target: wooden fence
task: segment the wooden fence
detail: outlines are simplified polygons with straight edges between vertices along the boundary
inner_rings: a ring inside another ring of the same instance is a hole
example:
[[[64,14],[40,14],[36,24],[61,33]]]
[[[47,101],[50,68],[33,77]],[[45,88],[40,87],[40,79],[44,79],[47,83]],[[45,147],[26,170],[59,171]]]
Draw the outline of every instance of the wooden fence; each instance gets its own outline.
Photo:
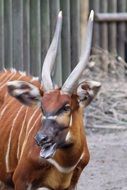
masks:
[[[23,70],[35,76],[40,76],[43,61],[52,38],[56,22],[57,15],[59,10],[63,10],[63,22],[62,35],[61,42],[59,46],[58,55],[56,59],[57,65],[56,70],[56,74],[57,82],[62,83],[68,75],[73,67],[77,64],[80,51],[80,36],[82,40],[82,36],[84,32],[86,21],[88,15],[88,0],[79,0],[0,0],[0,71],[4,68],[10,68],[14,67],[18,70]],[[84,10],[87,10],[85,13],[84,15]],[[80,23],[84,23],[81,26]]]
[[[127,1],[125,0],[89,0],[89,9],[94,9],[96,14],[94,29],[93,46],[96,47],[100,47],[107,50],[115,55],[119,55],[127,61],[127,28],[126,30],[127,24]]]

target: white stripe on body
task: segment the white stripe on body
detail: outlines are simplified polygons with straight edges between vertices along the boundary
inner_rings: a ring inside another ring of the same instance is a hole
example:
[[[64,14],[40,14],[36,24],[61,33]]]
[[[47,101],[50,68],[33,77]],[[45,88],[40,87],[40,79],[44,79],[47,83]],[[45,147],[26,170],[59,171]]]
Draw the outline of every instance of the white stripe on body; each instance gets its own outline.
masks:
[[[1,90],[4,86],[5,86],[7,82],[13,78],[16,74],[17,73],[11,73],[11,77],[6,80],[8,81],[5,80],[3,81],[0,87]]]
[[[6,83],[6,78],[4,76],[5,79],[2,79],[4,80],[0,79],[2,80],[0,84],[0,88],[4,83]],[[7,76],[8,79],[15,74],[11,72],[12,73],[8,73],[10,74]]]
[[[6,99],[8,95],[8,90],[5,94],[4,99]]]
[[[9,160],[9,156],[11,144],[12,137],[13,131],[15,124],[16,121],[20,113],[24,107],[25,106],[21,106],[16,116],[13,121],[9,136],[9,139],[7,144],[8,144],[5,158],[6,168],[6,172],[9,172],[10,170]]]
[[[6,111],[8,106],[12,103],[14,99],[10,99],[6,105],[0,113],[0,117],[2,117],[5,112]]]
[[[28,122],[26,130],[26,135],[27,135],[31,122],[34,117],[39,109],[41,108],[37,107],[34,111],[29,121]]]
[[[21,128],[18,140],[18,144],[17,153],[17,159],[19,159],[20,155],[20,146],[22,134],[23,133],[25,124],[28,111],[29,107],[27,107],[26,110],[25,115]]]
[[[31,127],[27,134],[26,135],[25,140],[22,146],[21,154],[20,155],[20,159],[21,159],[24,149],[30,134],[38,121],[41,119],[42,113],[37,117],[37,118],[34,123]]]

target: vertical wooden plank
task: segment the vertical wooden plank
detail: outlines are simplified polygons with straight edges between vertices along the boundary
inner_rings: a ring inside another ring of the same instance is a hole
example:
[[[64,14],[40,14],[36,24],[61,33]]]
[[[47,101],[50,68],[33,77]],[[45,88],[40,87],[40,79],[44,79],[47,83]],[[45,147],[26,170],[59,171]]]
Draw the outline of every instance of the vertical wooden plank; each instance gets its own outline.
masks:
[[[21,0],[13,0],[12,3],[12,10],[13,10],[12,14],[13,30],[13,67],[19,70],[23,70],[23,1]]]
[[[108,26],[106,22],[104,22],[100,24],[100,45],[103,49],[108,50],[108,39],[107,41],[108,37]],[[107,0],[105,1],[100,1],[100,12],[105,13],[108,11],[108,4]]]
[[[79,43],[80,45],[80,13],[79,15],[80,11],[80,1],[78,0],[70,0],[70,5],[72,6],[70,6],[71,26],[71,64],[72,64],[71,68],[73,69],[77,64],[79,60],[79,56],[80,48]]]
[[[4,51],[5,55],[4,60],[6,69],[7,68],[12,68],[13,66],[13,56],[12,47],[13,49],[12,40],[12,34],[13,36],[12,31],[13,33],[12,28],[12,0],[4,0]]]
[[[125,57],[125,45],[126,35],[125,37],[126,31],[125,22],[121,22],[117,24],[117,50],[119,55],[123,58]],[[122,1],[117,1],[117,5],[118,9],[117,7],[118,12],[126,12],[126,0],[120,0]]]
[[[23,70],[27,72],[29,75],[30,73],[30,0],[23,0]]]
[[[127,39],[125,42],[125,53],[124,58],[127,63]],[[127,23],[125,23],[125,28],[127,34]],[[127,0],[125,5],[126,9],[126,13],[127,11]],[[126,36],[127,36],[127,35],[126,34]]]
[[[116,49],[117,45],[116,40],[117,36],[116,31],[116,23],[114,22],[110,23],[109,24],[109,28],[108,32],[109,36],[108,34],[108,39],[109,51],[114,54],[116,54]],[[109,12],[113,12],[111,13],[116,12],[117,12],[117,0],[113,0],[111,1],[109,0],[108,7]]]
[[[40,22],[40,0],[30,0],[30,72],[32,75],[39,76],[41,68],[41,39]]]
[[[100,47],[100,28],[99,23],[94,23],[93,36],[93,46],[96,47]],[[91,0],[90,1],[90,9],[93,9],[95,12],[95,14],[99,12],[100,10],[100,1],[102,0],[93,0],[95,1]]]
[[[0,0],[0,69],[1,71],[4,67],[4,0]]]
[[[62,77],[63,83],[69,75],[71,71],[71,58],[70,41],[70,1],[66,0],[61,0],[60,3],[61,10],[63,11],[63,22],[62,29],[61,42],[61,46],[62,62],[62,69],[63,73]]]
[[[80,39],[81,44],[80,47],[82,52],[82,48],[83,49],[85,45],[83,44],[85,44],[85,40],[87,25],[89,10],[89,2],[88,4],[89,1],[88,0],[84,1],[85,0],[80,0],[80,11],[81,9],[80,14],[80,20],[81,24],[80,29],[80,35],[81,41]]]
[[[56,24],[57,16],[60,9],[60,4],[59,0],[54,0],[50,1],[50,27],[51,35],[50,33],[51,38],[50,36],[50,40],[51,42],[54,32],[54,31]],[[58,51],[56,59],[54,75],[54,79],[57,84],[60,85],[62,84],[62,73],[61,58],[61,43],[60,41]]]
[[[49,0],[42,0],[41,3],[41,56],[42,64],[44,60],[48,49],[49,48],[50,40],[50,17],[49,4]],[[41,76],[41,71],[40,74]]]

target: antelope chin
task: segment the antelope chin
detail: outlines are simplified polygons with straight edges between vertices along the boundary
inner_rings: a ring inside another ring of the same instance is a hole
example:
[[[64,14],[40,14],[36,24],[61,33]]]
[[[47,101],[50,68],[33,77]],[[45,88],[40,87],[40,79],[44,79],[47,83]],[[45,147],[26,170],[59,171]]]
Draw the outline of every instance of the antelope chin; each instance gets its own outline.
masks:
[[[56,143],[45,147],[41,147],[40,153],[40,157],[43,158],[48,159],[54,156],[55,153],[57,148]]]

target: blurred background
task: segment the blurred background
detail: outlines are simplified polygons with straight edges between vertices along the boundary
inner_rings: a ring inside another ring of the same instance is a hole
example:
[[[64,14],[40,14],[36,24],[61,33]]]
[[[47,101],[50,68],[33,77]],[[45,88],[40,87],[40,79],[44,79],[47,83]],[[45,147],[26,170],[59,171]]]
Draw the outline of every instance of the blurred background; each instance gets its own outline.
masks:
[[[90,11],[92,8],[95,12],[95,19],[93,41],[93,48],[101,48],[104,50],[106,50],[116,56],[121,56],[126,62],[127,58],[126,50],[127,46],[126,28],[127,14],[126,12],[127,8],[127,0],[55,0],[8,0],[0,0],[0,69],[13,67],[19,70],[24,70],[28,73],[36,76],[40,76],[42,64],[51,40],[52,38],[56,22],[57,15],[60,9],[63,11],[63,25],[62,30],[61,41],[59,48],[58,55],[56,61],[58,63],[56,68],[57,70],[55,78],[60,85],[66,78],[72,69],[74,68],[78,61],[80,53],[85,41],[85,35],[87,19]]]

